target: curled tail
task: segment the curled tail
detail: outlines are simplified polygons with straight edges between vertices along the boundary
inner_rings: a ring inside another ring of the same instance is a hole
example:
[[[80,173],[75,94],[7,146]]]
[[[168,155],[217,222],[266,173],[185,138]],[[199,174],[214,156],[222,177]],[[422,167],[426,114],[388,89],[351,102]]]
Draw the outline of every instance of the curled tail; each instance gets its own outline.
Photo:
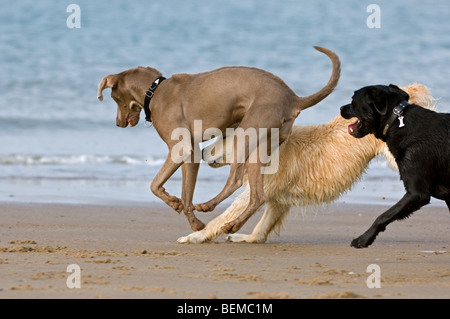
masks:
[[[309,96],[305,97],[298,97],[298,105],[299,110],[303,110],[308,108],[318,103],[328,96],[334,90],[338,83],[340,76],[340,61],[338,55],[332,51],[328,49],[321,47],[315,46],[314,48],[319,51],[325,54],[329,57],[332,62],[333,66],[331,77],[326,86],[319,91]]]

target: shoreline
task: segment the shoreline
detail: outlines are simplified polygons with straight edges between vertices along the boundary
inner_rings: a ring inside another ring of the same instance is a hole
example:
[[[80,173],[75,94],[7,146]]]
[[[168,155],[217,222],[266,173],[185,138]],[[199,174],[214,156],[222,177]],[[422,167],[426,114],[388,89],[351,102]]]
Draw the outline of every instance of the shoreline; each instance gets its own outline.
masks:
[[[99,205],[2,203],[0,205],[0,299],[21,298],[103,298],[200,299],[322,298],[450,298],[450,248],[449,244],[450,216],[447,208],[425,207],[407,220],[395,222],[367,249],[354,249],[349,246],[352,239],[366,230],[377,216],[387,207],[338,203],[327,207],[303,210],[294,207],[283,225],[280,236],[273,234],[265,244],[238,244],[226,242],[223,236],[214,242],[198,245],[176,243],[177,238],[191,232],[185,217],[161,205],[141,206],[115,206]],[[381,289],[367,288],[367,266],[377,263],[381,270]],[[71,273],[66,271],[70,264],[80,265],[80,288],[68,289],[66,282]],[[240,232],[248,233],[261,217],[261,211],[247,222]],[[196,214],[205,223],[223,212],[224,208],[209,214]]]

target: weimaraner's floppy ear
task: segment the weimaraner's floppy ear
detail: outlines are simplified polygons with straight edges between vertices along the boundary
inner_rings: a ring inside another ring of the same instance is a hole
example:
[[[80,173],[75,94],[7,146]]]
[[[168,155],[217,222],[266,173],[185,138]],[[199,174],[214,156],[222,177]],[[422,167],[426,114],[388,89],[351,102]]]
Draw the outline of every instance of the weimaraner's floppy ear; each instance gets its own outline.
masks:
[[[98,93],[97,97],[99,101],[102,101],[103,99],[103,95],[102,93],[104,89],[108,88],[112,88],[117,83],[118,79],[117,75],[112,74],[105,77],[102,80],[99,84],[98,89]]]

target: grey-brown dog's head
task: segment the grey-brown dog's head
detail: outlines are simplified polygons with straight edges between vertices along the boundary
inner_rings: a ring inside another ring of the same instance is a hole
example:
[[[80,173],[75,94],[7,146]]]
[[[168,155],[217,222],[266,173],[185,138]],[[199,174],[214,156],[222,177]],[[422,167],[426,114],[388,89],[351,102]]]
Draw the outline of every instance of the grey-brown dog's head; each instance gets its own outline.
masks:
[[[99,84],[98,89],[98,100],[103,101],[103,90],[110,88],[112,89],[111,96],[116,102],[118,106],[117,112],[116,125],[123,128],[127,127],[129,124],[131,127],[138,125],[140,113],[143,108],[145,96],[145,93],[151,84],[157,77],[161,76],[160,72],[153,68],[147,67],[140,67],[127,70],[117,74],[112,74],[103,78]]]
[[[348,131],[353,137],[360,138],[372,133],[378,137],[381,133],[381,127],[391,115],[393,108],[403,101],[409,101],[409,95],[398,87],[391,84],[388,86],[383,85],[369,86],[357,90],[353,95],[351,104],[346,105],[341,107],[341,116],[347,119],[356,118],[355,122],[354,122],[348,126]]]

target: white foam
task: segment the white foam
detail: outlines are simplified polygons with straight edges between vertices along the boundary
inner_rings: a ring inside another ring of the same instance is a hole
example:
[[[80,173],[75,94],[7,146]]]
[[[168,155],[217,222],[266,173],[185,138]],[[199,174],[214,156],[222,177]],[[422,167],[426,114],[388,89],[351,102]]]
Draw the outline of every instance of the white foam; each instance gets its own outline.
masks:
[[[68,155],[53,155],[49,156],[30,154],[12,154],[0,156],[0,165],[68,165],[91,164],[111,163],[112,164],[137,165],[161,166],[165,159],[160,158],[136,156],[124,155],[94,155],[90,154]]]

